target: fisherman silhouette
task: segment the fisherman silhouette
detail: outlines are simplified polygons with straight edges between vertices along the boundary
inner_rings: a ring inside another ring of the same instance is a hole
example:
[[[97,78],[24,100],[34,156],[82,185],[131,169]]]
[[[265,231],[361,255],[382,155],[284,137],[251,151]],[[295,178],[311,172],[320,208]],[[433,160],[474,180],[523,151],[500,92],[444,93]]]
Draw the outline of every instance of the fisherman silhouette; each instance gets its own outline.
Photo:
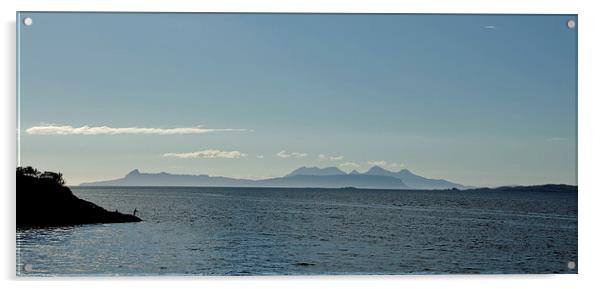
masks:
[[[137,212],[138,212],[136,207],[133,212],[133,214],[135,217]]]

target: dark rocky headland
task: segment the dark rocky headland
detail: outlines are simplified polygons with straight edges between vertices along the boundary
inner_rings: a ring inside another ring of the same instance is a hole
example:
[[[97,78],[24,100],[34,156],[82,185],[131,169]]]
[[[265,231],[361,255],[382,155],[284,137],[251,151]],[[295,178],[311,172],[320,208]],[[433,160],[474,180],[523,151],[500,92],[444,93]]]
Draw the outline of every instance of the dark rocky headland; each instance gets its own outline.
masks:
[[[16,171],[16,177],[17,191],[16,195],[17,209],[16,224],[17,228],[32,227],[42,227],[63,226],[98,223],[113,223],[140,222],[141,219],[133,215],[109,211],[91,202],[83,200],[75,196],[68,187],[64,186],[64,181],[61,173],[47,172],[41,172],[31,167],[18,167]]]

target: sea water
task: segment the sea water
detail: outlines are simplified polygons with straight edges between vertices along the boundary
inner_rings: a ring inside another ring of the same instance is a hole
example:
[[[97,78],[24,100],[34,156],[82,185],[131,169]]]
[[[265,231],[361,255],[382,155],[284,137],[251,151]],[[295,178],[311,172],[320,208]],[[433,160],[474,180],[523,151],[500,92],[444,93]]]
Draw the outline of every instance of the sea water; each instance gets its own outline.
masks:
[[[366,274],[527,273],[576,273],[577,255],[577,194],[552,192],[424,191],[341,189],[221,188],[177,187],[75,187],[71,190],[79,197],[93,202],[109,210],[130,213],[135,210],[144,221],[139,223],[99,224],[39,229],[17,230],[17,275],[267,275]]]

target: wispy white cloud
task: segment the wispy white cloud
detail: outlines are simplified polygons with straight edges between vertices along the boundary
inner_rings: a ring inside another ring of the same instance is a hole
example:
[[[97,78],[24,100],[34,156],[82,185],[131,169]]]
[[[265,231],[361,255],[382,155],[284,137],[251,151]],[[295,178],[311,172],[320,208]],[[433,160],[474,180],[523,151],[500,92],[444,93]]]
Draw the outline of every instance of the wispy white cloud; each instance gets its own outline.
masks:
[[[179,153],[166,153],[161,156],[166,157],[172,157],[185,159],[188,158],[210,158],[208,159],[221,158],[234,159],[244,157],[248,155],[239,151],[224,151],[213,149],[207,149],[207,150],[191,152]]]
[[[389,162],[382,160],[371,160],[367,163],[373,166],[377,166],[384,167],[392,169],[401,168],[404,166],[402,163]]]
[[[494,30],[498,28],[497,26],[493,25],[487,25],[482,27],[485,29],[490,29]]]
[[[278,157],[283,158],[302,158],[308,156],[308,154],[306,153],[294,152],[288,153],[284,150],[283,150],[278,153],[277,154]]]
[[[328,156],[324,154],[319,154],[318,157],[319,160],[322,161],[328,161],[326,160],[334,161],[338,161],[344,159],[344,156]]]
[[[257,155],[258,160],[259,159],[263,159],[264,157],[264,155]]]
[[[293,152],[291,154],[292,157],[297,158],[302,158],[307,156],[309,154],[305,153]]]
[[[173,135],[194,134],[199,134],[215,132],[244,131],[249,131],[245,129],[223,128],[184,127],[172,128],[125,127],[93,126],[74,127],[69,125],[42,125],[30,127],[26,131],[26,133],[32,135],[112,135],[135,134]]]
[[[378,166],[386,166],[387,164],[387,162],[383,160],[378,160],[380,161],[375,160],[371,160],[367,162],[369,163],[367,164]]]
[[[340,167],[351,168],[359,168],[360,166],[360,165],[354,162],[345,162],[339,165]]]
[[[405,166],[401,163],[390,163],[386,165],[390,168],[401,168]]]

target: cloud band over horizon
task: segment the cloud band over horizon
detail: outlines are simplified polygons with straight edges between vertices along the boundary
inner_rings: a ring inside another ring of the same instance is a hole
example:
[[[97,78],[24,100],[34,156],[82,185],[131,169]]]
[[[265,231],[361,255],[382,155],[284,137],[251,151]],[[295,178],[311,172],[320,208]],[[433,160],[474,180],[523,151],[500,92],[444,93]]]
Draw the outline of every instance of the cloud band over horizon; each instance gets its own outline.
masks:
[[[166,153],[161,156],[166,157],[172,157],[184,159],[191,158],[207,158],[211,159],[218,158],[234,159],[244,157],[248,155],[239,151],[224,151],[213,149],[207,149],[207,150],[191,152],[181,153]]]
[[[388,162],[384,160],[371,160],[367,162],[369,165],[376,166],[384,167],[392,169],[401,168],[405,167],[404,166],[402,163]]]
[[[324,154],[319,154],[318,157],[319,160],[322,161],[328,161],[326,160],[334,161],[338,161],[344,159],[344,156],[340,155],[336,156],[328,156]]]
[[[303,158],[308,156],[308,154],[307,153],[295,152],[288,153],[284,150],[281,151],[276,154],[276,155],[281,158]]]
[[[135,134],[172,135],[195,134],[199,134],[215,132],[242,131],[249,131],[246,129],[222,128],[183,127],[175,128],[156,128],[134,127],[120,127],[98,126],[91,126],[85,125],[81,127],[75,127],[68,125],[58,126],[60,125],[44,125],[40,126],[35,126],[28,128],[25,132],[31,135],[114,135]]]

